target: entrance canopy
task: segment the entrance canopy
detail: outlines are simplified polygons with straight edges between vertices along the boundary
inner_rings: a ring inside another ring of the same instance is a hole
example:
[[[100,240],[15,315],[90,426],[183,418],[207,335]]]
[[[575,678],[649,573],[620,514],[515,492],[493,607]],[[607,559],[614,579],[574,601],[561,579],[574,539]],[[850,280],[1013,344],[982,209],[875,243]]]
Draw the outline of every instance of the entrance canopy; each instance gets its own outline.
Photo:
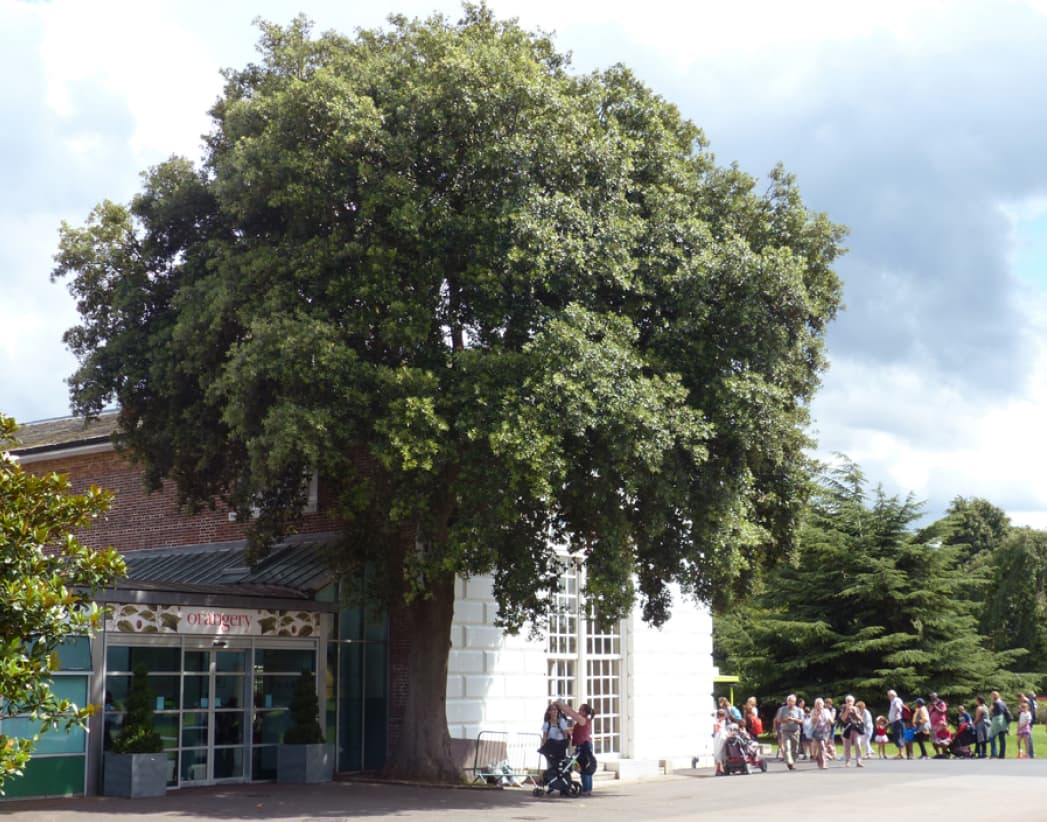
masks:
[[[317,601],[317,596],[335,580],[326,557],[332,535],[308,535],[291,538],[274,546],[266,557],[252,566],[247,562],[247,541],[136,550],[124,553],[128,575],[113,588],[107,590],[97,599],[113,603],[154,603],[244,607],[288,608],[335,612],[338,607],[336,602]]]

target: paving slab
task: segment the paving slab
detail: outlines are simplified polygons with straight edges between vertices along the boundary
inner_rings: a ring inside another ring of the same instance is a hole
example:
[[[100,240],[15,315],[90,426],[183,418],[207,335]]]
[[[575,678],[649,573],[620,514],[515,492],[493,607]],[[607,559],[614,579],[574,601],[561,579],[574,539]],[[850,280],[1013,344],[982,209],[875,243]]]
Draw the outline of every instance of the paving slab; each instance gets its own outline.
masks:
[[[441,788],[358,781],[313,785],[252,784],[171,791],[163,798],[135,800],[101,797],[1,802],[0,815],[8,822],[49,822],[149,820],[224,822],[231,820],[276,820],[286,822],[349,820],[457,820],[495,822],[543,822],[547,820],[577,820],[579,814],[605,822],[682,822],[686,820],[809,822],[812,816],[856,822],[881,822],[888,818],[914,819],[929,813],[938,818],[970,818],[971,814],[990,819],[1047,819],[1040,787],[1047,776],[1047,760],[947,760],[905,761],[873,759],[862,770],[836,763],[823,771],[804,761],[793,772],[771,760],[768,772],[715,778],[707,769],[684,769],[666,777],[638,782],[612,781],[599,783],[592,798],[535,797],[527,790],[515,788]]]

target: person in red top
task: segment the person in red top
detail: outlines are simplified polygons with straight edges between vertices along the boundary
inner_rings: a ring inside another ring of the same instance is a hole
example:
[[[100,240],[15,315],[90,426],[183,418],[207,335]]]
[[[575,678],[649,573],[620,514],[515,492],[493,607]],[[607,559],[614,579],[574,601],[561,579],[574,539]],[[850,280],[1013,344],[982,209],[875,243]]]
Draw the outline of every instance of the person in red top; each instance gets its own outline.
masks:
[[[579,753],[578,761],[581,768],[582,796],[586,797],[591,796],[593,784],[592,774],[594,769],[590,766],[594,761],[592,743],[592,721],[595,713],[589,703],[583,703],[578,711],[574,711],[571,707],[560,701],[556,701],[556,705],[571,718],[574,724],[572,730],[572,741]]]
[[[948,730],[948,706],[937,694],[932,692],[928,699],[928,710],[931,729],[931,736],[936,758],[948,758],[948,745],[951,736]],[[940,744],[939,739],[945,739]]]

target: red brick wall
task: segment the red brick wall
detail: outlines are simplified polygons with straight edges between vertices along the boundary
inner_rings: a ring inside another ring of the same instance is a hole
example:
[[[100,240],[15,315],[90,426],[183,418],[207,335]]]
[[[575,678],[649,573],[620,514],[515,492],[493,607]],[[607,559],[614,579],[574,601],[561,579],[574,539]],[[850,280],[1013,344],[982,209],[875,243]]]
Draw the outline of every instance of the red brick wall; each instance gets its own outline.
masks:
[[[52,460],[33,462],[25,465],[26,470],[39,474],[53,471],[68,475],[75,492],[81,492],[92,484],[116,493],[113,504],[108,513],[92,527],[78,534],[85,544],[100,547],[110,545],[123,552],[146,548],[200,544],[238,540],[244,537],[244,527],[229,519],[229,510],[221,504],[214,512],[208,508],[192,515],[179,508],[174,487],[167,483],[162,491],[146,493],[141,470],[114,452],[96,454],[59,457]],[[324,514],[322,503],[318,514],[306,514],[300,529],[301,533],[318,533],[338,530],[336,522]]]
[[[115,492],[114,503],[105,517],[78,535],[85,544],[98,547],[111,545],[122,552],[148,548],[201,544],[238,540],[244,537],[242,525],[229,521],[228,509],[223,506],[190,514],[178,508],[176,495],[170,484],[155,493],[146,493],[141,470],[114,452],[61,457],[25,465],[26,470],[39,474],[54,471],[68,476],[75,492],[81,492],[92,484]],[[389,699],[387,743],[390,749],[400,738],[407,688],[407,656],[410,647],[404,639],[404,628],[394,622],[390,625],[388,651]],[[320,488],[319,513],[305,514],[300,533],[324,533],[338,530],[338,522],[324,513],[324,490]]]

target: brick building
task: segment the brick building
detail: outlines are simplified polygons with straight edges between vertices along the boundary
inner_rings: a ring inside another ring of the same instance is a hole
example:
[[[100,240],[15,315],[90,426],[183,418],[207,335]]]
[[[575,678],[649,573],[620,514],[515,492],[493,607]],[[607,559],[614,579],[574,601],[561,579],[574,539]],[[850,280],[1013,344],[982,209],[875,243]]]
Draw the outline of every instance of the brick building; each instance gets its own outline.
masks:
[[[27,471],[67,473],[76,491],[93,484],[117,492],[110,514],[81,536],[89,545],[113,545],[125,555],[129,577],[101,597],[110,607],[104,631],[71,651],[55,683],[76,700],[100,705],[87,734],[46,735],[23,780],[13,783],[10,796],[95,793],[100,782],[102,752],[122,720],[123,702],[134,667],[145,663],[157,702],[157,723],[170,758],[169,787],[271,779],[275,772],[275,747],[288,723],[287,707],[296,676],[305,668],[316,674],[328,740],[336,743],[336,770],[348,772],[380,768],[399,731],[405,669],[397,625],[360,609],[340,607],[337,585],[324,559],[326,540],[338,527],[325,513],[323,490],[314,483],[300,530],[254,567],[246,561],[243,527],[222,507],[190,514],[180,509],[173,492],[145,493],[141,470],[113,450],[114,414],[89,423],[70,418],[25,425],[15,453]],[[648,629],[635,615],[604,631],[589,623],[583,598],[584,570],[565,560],[561,590],[548,636],[538,640],[507,636],[495,627],[490,578],[458,580],[447,688],[447,720],[453,738],[474,739],[481,732],[534,733],[550,695],[591,702],[597,710],[593,741],[603,764],[621,771],[654,771],[708,754],[712,684],[711,619],[705,610],[678,601],[672,621],[660,630]]]

